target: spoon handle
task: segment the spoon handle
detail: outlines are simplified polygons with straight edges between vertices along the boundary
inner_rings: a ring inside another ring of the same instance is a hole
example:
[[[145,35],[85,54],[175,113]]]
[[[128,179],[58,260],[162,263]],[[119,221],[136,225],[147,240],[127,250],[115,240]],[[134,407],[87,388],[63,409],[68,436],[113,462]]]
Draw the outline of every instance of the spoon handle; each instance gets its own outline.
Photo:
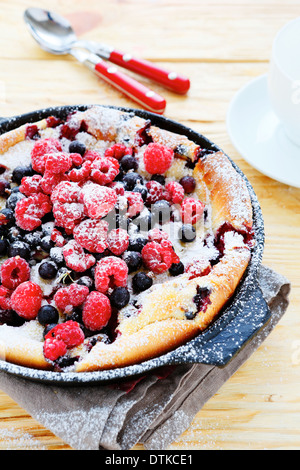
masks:
[[[105,81],[138,103],[146,109],[157,114],[163,114],[166,106],[166,100],[161,96],[148,88],[131,77],[119,71],[116,66],[107,65],[103,60],[95,64],[94,70],[97,75]]]
[[[131,54],[125,54],[116,50],[112,50],[109,55],[108,60],[117,65],[121,66],[138,74],[145,76],[179,94],[186,94],[190,87],[190,82],[188,78],[173,72],[161,68],[149,61],[133,57]]]

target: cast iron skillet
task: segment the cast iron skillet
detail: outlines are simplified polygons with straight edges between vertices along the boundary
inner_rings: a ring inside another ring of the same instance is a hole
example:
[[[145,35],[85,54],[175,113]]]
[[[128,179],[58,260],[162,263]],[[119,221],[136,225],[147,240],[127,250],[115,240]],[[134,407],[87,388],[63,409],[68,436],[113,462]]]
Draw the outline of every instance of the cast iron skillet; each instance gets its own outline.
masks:
[[[234,295],[214,323],[199,335],[187,343],[161,356],[136,365],[109,370],[83,373],[42,371],[28,368],[3,361],[0,361],[0,370],[20,377],[45,383],[54,383],[58,385],[67,385],[107,383],[138,376],[164,366],[186,364],[199,363],[221,367],[225,366],[238,352],[260,329],[269,320],[271,313],[264,299],[257,282],[257,275],[261,262],[264,245],[264,224],[261,209],[253,189],[246,177],[235,163],[229,158],[233,166],[244,179],[249,190],[252,202],[255,238],[256,242],[252,254],[251,260],[240,284]],[[201,147],[217,151],[221,149],[202,135],[181,124],[161,116],[141,110],[108,106],[108,107],[134,113],[143,118],[151,120],[152,124],[172,132],[185,135]],[[1,119],[0,126],[0,134],[6,132],[23,124],[37,121],[51,115],[64,119],[71,112],[77,110],[85,110],[91,105],[75,105],[49,108],[35,111],[22,115]]]

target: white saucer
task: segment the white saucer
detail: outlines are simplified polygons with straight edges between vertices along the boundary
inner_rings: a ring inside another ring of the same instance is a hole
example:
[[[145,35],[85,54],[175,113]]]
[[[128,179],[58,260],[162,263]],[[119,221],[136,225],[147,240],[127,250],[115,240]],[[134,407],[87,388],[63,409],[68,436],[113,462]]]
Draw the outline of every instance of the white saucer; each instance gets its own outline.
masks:
[[[272,110],[268,97],[267,84],[267,75],[263,75],[253,80],[245,86],[236,94],[231,103],[227,115],[227,129],[233,144],[238,151],[246,161],[259,171],[269,177],[282,183],[300,188],[300,147],[291,142],[286,135],[277,117]]]

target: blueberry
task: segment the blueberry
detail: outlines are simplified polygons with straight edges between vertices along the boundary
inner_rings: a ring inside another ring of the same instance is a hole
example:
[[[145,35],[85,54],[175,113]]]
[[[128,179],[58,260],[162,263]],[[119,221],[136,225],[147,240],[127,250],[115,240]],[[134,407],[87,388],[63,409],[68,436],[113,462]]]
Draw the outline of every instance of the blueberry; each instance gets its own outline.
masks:
[[[72,153],[77,153],[81,155],[82,156],[84,155],[86,151],[86,147],[84,143],[74,140],[76,141],[71,142],[69,146],[69,152]]]
[[[126,306],[129,302],[130,296],[128,289],[124,287],[118,287],[113,290],[113,291],[110,296],[110,301],[112,306],[119,310]]]
[[[177,276],[184,273],[184,266],[182,262],[181,261],[178,263],[173,263],[169,269],[169,272],[171,276]]]
[[[149,231],[152,227],[152,215],[150,211],[148,209],[144,208],[144,209],[137,217],[132,220],[132,223],[137,227],[139,231]]]
[[[8,245],[9,247],[7,240],[5,238],[1,238],[0,241],[0,256],[4,256],[6,255],[8,250]]]
[[[91,277],[87,276],[83,276],[77,280],[77,284],[82,285],[88,287],[90,291],[93,290],[94,284],[93,279]]]
[[[140,272],[133,276],[132,283],[133,288],[135,292],[140,292],[144,291],[148,289],[152,286],[153,282],[152,278],[147,275],[146,273]]]
[[[11,194],[6,201],[6,208],[11,210],[14,211],[16,206],[17,202],[22,199],[25,198],[25,195],[18,191],[19,192],[12,192]]]
[[[136,158],[131,155],[126,155],[121,159],[120,164],[122,169],[125,173],[130,170],[137,170],[138,166],[138,162]]]
[[[137,184],[133,189],[133,190],[131,191],[140,193],[144,202],[146,201],[148,195],[148,191],[146,186],[141,184]]]
[[[59,318],[59,314],[57,309],[54,306],[50,305],[44,305],[39,309],[37,318],[38,318],[39,323],[44,326],[46,325],[59,323],[58,322]]]
[[[129,238],[129,242],[128,251],[134,251],[141,252],[143,248],[148,242],[148,238],[145,237],[141,235],[134,235]]]
[[[31,253],[30,246],[26,243],[20,240],[18,240],[12,243],[11,243],[9,247],[8,252],[9,257],[12,257],[19,256],[24,259],[27,260],[29,259]]]
[[[1,225],[4,224],[9,224],[14,221],[14,214],[13,210],[6,208],[5,208],[0,211],[0,221]]]
[[[171,207],[169,202],[164,200],[159,200],[154,203],[151,208],[153,219],[154,217],[154,223],[164,224],[165,223],[170,220],[171,214]]]
[[[50,249],[50,254],[49,252],[50,258],[57,266],[62,267],[64,264],[64,257],[62,253],[62,248],[60,247],[54,247]]]
[[[158,174],[154,174],[153,176],[152,174],[151,180],[154,181],[155,181],[159,183],[164,186],[165,184],[165,177],[162,175]]]
[[[142,257],[140,253],[136,251],[126,251],[123,255],[123,259],[127,265],[128,269],[128,272],[131,273],[137,271],[142,265]]]
[[[185,176],[181,178],[179,182],[183,187],[185,192],[189,194],[190,193],[191,193],[195,190],[196,184],[196,183],[195,179],[191,176]]]
[[[38,269],[39,274],[42,278],[47,280],[52,279],[53,279],[56,277],[58,270],[57,265],[52,261],[45,261],[41,263]]]
[[[27,165],[29,166],[19,166],[14,169],[12,175],[12,181],[18,184],[21,184],[21,181],[23,177],[28,176],[32,176],[34,173],[32,169],[31,165]]]
[[[126,173],[123,177],[123,181],[125,188],[125,189],[130,191],[138,184],[143,184],[143,179],[138,173],[132,172],[128,172],[130,173]]]
[[[184,242],[191,242],[195,240],[196,236],[196,231],[194,227],[190,224],[183,224],[179,230],[178,236],[181,241]]]
[[[8,229],[7,237],[10,243],[20,240],[22,240],[23,236],[23,235],[20,229],[16,226],[13,226]]]
[[[8,181],[3,178],[1,178],[0,181],[0,196],[3,197],[8,197],[9,193],[7,192],[10,188],[10,185]]]
[[[25,234],[24,237],[24,241],[33,249],[37,248],[40,244],[41,240],[41,232],[37,231],[35,232],[30,232]]]
[[[8,310],[0,309],[0,324],[4,323],[10,326],[19,326],[23,325],[25,321],[26,320],[21,317],[13,310]]]
[[[51,248],[52,248],[54,247],[54,243],[51,239],[50,235],[46,235],[41,239],[40,246],[42,250],[48,253],[50,252]]]

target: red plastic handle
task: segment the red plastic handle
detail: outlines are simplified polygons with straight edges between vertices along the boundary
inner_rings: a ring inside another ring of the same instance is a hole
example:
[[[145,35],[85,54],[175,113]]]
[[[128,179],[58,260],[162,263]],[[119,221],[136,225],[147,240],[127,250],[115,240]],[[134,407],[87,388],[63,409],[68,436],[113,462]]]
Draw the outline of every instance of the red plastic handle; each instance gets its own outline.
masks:
[[[141,105],[146,109],[157,114],[163,114],[166,106],[166,100],[158,94],[137,81],[121,72],[114,66],[109,66],[104,62],[100,62],[95,65],[95,73],[105,81]]]
[[[190,83],[189,79],[176,73],[165,70],[146,60],[134,58],[131,54],[127,54],[116,50],[113,50],[110,54],[109,59],[111,62],[132,71],[149,78],[177,93],[182,94],[186,94],[190,87]]]

